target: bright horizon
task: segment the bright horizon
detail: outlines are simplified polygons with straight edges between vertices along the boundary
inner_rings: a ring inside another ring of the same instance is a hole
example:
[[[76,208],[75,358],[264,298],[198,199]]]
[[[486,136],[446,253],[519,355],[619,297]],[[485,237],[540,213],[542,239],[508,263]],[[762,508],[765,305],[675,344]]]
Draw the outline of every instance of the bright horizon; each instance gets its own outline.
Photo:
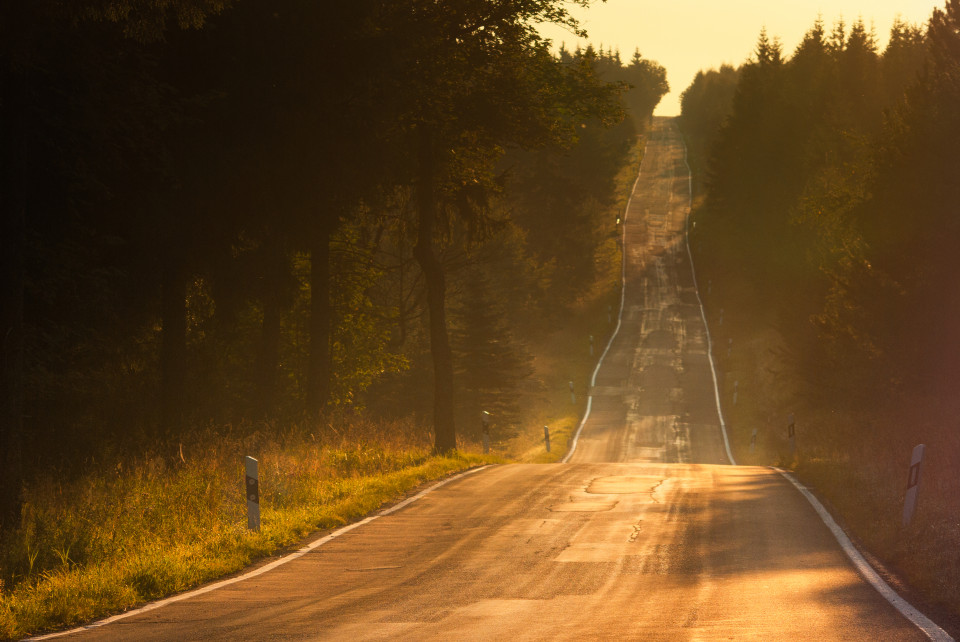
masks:
[[[861,16],[868,28],[873,25],[881,52],[886,47],[891,26],[897,16],[909,23],[925,25],[934,8],[945,6],[945,0],[840,0],[827,3],[820,0],[794,0],[783,4],[766,0],[729,0],[719,3],[702,0],[608,0],[604,3],[597,2],[588,9],[570,8],[590,36],[586,39],[577,39],[569,32],[550,25],[540,31],[558,46],[564,42],[569,50],[579,45],[618,49],[624,61],[628,61],[636,48],[646,58],[665,66],[671,90],[658,105],[655,114],[666,116],[678,115],[680,96],[699,71],[719,67],[723,64],[740,65],[752,55],[761,29],[766,28],[768,36],[780,38],[786,55],[791,55],[803,36],[821,15],[828,33],[841,17],[848,27]]]

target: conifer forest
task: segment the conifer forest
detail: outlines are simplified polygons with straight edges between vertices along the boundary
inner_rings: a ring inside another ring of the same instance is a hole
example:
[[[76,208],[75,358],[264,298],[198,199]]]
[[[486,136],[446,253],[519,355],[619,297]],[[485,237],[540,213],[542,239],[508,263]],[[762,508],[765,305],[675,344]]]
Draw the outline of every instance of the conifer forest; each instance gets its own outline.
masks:
[[[450,484],[422,523],[449,528],[422,549],[435,593],[412,591],[409,631],[428,631],[443,618],[510,606],[517,627],[528,603],[589,596],[596,609],[613,605],[590,582],[615,594],[674,576],[676,618],[655,606],[667,594],[643,590],[651,630],[696,620],[732,594],[769,625],[757,586],[770,581],[815,609],[848,608],[862,618],[885,610],[850,551],[858,548],[921,610],[960,632],[960,395],[960,0],[947,0],[921,25],[898,18],[881,38],[869,20],[815,17],[795,48],[764,27],[743,62],[702,69],[682,92],[679,116],[661,117],[670,89],[665,66],[640,52],[590,42],[580,17],[596,0],[0,0],[0,640],[77,626],[218,580],[285,550],[305,555],[304,539],[385,516],[469,471],[473,486]],[[493,560],[532,569],[521,583],[466,557],[478,542]],[[446,554],[491,581],[475,594],[450,595],[467,582]],[[345,594],[366,614],[373,594],[347,588],[324,604],[330,619]],[[584,631],[627,630],[584,610]],[[419,589],[399,564],[368,567]],[[545,24],[570,34],[571,46],[543,36]],[[718,609],[710,633],[736,624]],[[823,623],[785,615],[789,627]],[[450,602],[434,620],[430,600]]]

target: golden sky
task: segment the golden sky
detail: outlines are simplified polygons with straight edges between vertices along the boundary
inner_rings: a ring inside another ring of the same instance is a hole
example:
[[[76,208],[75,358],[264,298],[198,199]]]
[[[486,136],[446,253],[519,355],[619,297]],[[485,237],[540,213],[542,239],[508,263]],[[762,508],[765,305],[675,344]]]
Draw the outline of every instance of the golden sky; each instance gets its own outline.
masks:
[[[724,63],[739,65],[751,55],[761,29],[765,27],[771,37],[778,35],[789,55],[821,14],[828,29],[841,17],[848,25],[861,16],[868,27],[873,23],[881,49],[886,46],[890,27],[897,15],[907,22],[925,24],[934,8],[944,6],[944,0],[785,0],[607,0],[575,13],[589,33],[588,42],[618,49],[626,62],[637,47],[645,58],[655,60],[666,68],[671,91],[661,102],[656,111],[657,115],[678,115],[680,93],[690,84],[698,70],[718,67]],[[541,32],[558,44],[564,41],[569,49],[575,48],[577,41],[570,33],[553,27],[545,27]]]

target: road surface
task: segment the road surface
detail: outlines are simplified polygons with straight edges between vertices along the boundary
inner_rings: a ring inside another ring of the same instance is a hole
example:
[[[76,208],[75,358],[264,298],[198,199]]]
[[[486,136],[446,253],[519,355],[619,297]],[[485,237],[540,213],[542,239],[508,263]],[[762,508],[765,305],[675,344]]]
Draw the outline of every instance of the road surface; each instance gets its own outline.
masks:
[[[689,199],[684,150],[673,120],[657,119],[625,222],[626,292],[621,331],[598,373],[590,414],[570,464],[495,466],[447,484],[397,512],[363,525],[276,569],[217,590],[73,635],[72,639],[195,639],[622,640],[918,640],[926,638],[860,577],[809,503],[782,476],[766,468],[729,466],[719,425],[703,325],[684,244],[684,228]]]

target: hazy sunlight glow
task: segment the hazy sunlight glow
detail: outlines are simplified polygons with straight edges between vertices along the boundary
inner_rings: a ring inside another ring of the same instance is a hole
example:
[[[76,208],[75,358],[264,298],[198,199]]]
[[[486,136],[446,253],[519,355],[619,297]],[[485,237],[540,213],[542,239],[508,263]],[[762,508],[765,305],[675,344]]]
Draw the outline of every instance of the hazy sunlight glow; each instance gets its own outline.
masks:
[[[842,19],[848,26],[861,17],[869,28],[873,24],[881,51],[886,45],[891,25],[897,16],[906,22],[925,25],[935,7],[943,7],[944,1],[924,0],[791,0],[787,2],[771,2],[767,0],[728,0],[721,2],[701,0],[607,0],[586,10],[571,8],[589,34],[588,40],[580,41],[567,31],[552,26],[542,28],[542,33],[557,45],[564,42],[569,50],[588,42],[597,47],[618,49],[626,63],[637,48],[644,58],[655,60],[666,68],[671,91],[661,102],[656,111],[657,115],[678,115],[680,95],[700,69],[716,68],[725,63],[739,65],[752,55],[760,31],[765,27],[770,37],[780,37],[786,54],[790,55],[820,14],[829,33],[837,19]]]

